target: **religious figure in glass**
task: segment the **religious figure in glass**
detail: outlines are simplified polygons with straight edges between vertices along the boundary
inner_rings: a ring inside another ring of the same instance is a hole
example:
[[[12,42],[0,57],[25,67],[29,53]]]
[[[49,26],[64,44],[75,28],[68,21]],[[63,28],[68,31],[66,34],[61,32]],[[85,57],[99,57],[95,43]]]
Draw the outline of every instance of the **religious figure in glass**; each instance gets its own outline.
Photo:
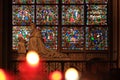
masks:
[[[41,5],[37,5],[39,6],[35,6],[37,7],[36,10],[36,21],[37,25],[58,25],[58,6],[56,5],[45,5],[47,6]]]
[[[84,28],[82,27],[63,27],[62,30],[62,49],[67,50],[83,50],[84,48]]]
[[[75,25],[83,25],[84,23],[84,6],[76,6],[78,5],[74,6],[76,5],[64,6],[63,4],[62,9],[62,24],[65,25],[72,25],[70,24]]]

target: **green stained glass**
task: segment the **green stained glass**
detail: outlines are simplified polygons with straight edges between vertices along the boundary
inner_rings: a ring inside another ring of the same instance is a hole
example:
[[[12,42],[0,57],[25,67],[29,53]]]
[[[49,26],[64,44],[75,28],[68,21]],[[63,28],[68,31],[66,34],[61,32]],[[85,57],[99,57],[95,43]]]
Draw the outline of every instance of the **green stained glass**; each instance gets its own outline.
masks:
[[[91,37],[91,40],[94,41],[94,37]]]
[[[106,27],[86,27],[86,35],[85,33],[86,37],[86,50],[108,50],[108,28]]]
[[[29,39],[28,36],[30,36],[30,30],[31,32],[30,26],[13,26],[12,35],[12,48],[15,50],[19,49],[18,48],[18,38],[21,37],[26,41],[26,47],[27,47]]]

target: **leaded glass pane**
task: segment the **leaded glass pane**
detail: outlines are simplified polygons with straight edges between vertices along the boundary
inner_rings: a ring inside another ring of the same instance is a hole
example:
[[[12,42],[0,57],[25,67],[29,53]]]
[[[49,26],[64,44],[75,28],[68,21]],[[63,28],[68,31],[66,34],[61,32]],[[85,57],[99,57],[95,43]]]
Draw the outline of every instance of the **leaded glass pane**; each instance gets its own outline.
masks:
[[[86,27],[86,50],[108,50],[108,28],[106,27]]]
[[[34,6],[26,5],[28,6],[22,5],[13,5],[12,8],[13,12],[12,10],[12,24],[15,25],[28,25],[32,22],[34,22]]]
[[[108,3],[108,0],[86,0],[87,3]]]
[[[46,47],[50,49],[57,49],[57,48],[58,44],[57,46],[58,40],[57,41],[58,32],[58,28],[53,26],[51,27],[45,26],[41,28],[41,30],[43,41]]]
[[[77,25],[83,25],[84,23],[84,6],[80,5],[79,6],[75,5],[65,6],[63,4],[62,9],[62,24],[65,25],[70,25],[68,24]]]
[[[62,3],[67,4],[83,4],[84,2],[84,0],[62,0]]]
[[[58,6],[56,5],[48,5],[42,6],[44,5],[38,5],[36,9],[36,23],[39,25],[58,25]]]
[[[12,3],[15,4],[31,4],[35,3],[35,0],[12,0]]]
[[[83,50],[84,48],[84,28],[82,27],[62,27],[62,49],[67,50]]]
[[[87,5],[87,25],[107,25],[107,5]]]
[[[18,49],[18,42],[19,42],[18,38],[22,37],[26,42],[26,47],[27,47],[29,39],[28,36],[30,36],[30,30],[31,32],[30,26],[13,26],[12,35],[12,47],[14,50]]]
[[[37,4],[55,4],[59,2],[59,0],[36,0]]]

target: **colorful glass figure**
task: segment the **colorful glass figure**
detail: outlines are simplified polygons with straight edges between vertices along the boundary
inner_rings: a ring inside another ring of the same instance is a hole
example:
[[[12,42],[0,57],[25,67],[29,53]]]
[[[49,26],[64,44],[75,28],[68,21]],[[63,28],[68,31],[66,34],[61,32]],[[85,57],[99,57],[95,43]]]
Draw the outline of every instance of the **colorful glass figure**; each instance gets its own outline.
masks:
[[[26,47],[28,44],[30,33],[31,31],[30,26],[13,26],[12,35],[13,33],[12,37],[13,38],[12,41],[13,48],[12,46],[13,50],[17,50],[18,48],[18,38],[21,37],[26,41]]]
[[[84,0],[62,0],[62,3],[67,4],[83,4],[84,2]]]
[[[36,12],[36,23],[39,25],[58,25],[58,6],[57,5],[53,5],[49,6],[49,5],[46,6],[38,5],[36,9],[37,9]]]
[[[13,5],[12,8],[13,12],[12,10],[12,24],[15,25],[28,25],[32,22],[34,22],[34,6],[32,6],[26,5],[28,6],[20,5]]]
[[[107,4],[108,2],[108,0],[86,0],[86,3],[102,3]]]
[[[87,25],[107,25],[107,5],[87,5],[88,9],[87,7]]]
[[[36,0],[37,4],[55,4],[59,2],[59,0]]]
[[[84,28],[82,27],[63,27],[62,30],[62,49],[69,50],[83,50],[84,44]]]
[[[15,4],[31,4],[35,3],[35,0],[12,0],[12,3]]]
[[[108,50],[108,36],[107,38],[108,34],[108,28],[106,27],[86,27],[86,50]]]
[[[62,24],[65,25],[71,24],[72,25],[83,25],[84,23],[84,6],[79,6],[72,5],[68,6],[62,6]]]
[[[58,32],[57,27],[51,26],[53,27],[44,26],[46,27],[42,27],[41,30],[43,41],[46,47],[50,49],[57,49],[57,48],[58,44],[57,46],[58,41],[57,40]]]

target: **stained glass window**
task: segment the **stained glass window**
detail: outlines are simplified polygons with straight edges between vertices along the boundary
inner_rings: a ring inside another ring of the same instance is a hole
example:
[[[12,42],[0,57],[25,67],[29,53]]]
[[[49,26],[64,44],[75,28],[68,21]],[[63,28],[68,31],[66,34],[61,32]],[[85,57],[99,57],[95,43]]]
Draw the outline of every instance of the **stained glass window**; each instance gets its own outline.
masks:
[[[107,50],[108,48],[108,36],[107,38],[108,34],[108,28],[106,27],[86,27],[86,50]]]
[[[12,36],[13,40],[12,38],[13,42],[12,46],[13,44],[13,49],[17,49],[19,39],[18,41],[18,38],[21,37],[24,39],[25,39],[26,42],[30,41],[29,40],[29,37],[27,36],[30,36],[30,32],[31,30],[29,26],[13,26],[13,31],[12,29],[13,38]],[[28,43],[26,45],[27,48],[28,46],[27,45]]]
[[[109,12],[108,14],[109,10],[108,0],[12,0],[12,45],[14,50],[17,50],[18,44],[18,38],[21,37],[25,39],[26,41],[26,48],[28,45],[29,40],[28,36],[29,36],[31,31],[30,28],[30,23],[35,23],[38,29],[39,27],[43,41],[43,42],[46,47],[46,48],[53,49],[61,51],[71,51],[69,52],[76,51],[86,51],[84,52],[94,51],[109,50],[109,37],[108,37],[110,33],[109,32],[111,25],[109,25],[110,21],[108,18]]]
[[[75,25],[83,25],[84,23],[84,6],[80,5],[80,6],[75,5],[77,6],[74,5],[66,6],[63,5],[62,8],[62,24],[65,25],[72,25],[70,24]]]
[[[108,3],[108,0],[86,0],[87,3]]]
[[[49,5],[51,6],[47,5],[45,6],[39,5],[38,4],[36,11],[36,23],[39,25],[57,25],[58,23],[58,6],[56,5]]]
[[[35,1],[39,4],[54,4],[59,2],[59,0],[37,0]]]
[[[13,25],[28,25],[32,22],[34,22],[34,6],[32,6],[26,5],[28,6],[22,5],[13,5],[12,8],[12,21]]]
[[[12,0],[12,3],[15,4],[32,4],[36,1],[34,0]]]
[[[84,0],[63,0],[61,1],[65,4],[83,4],[84,2]]]
[[[90,25],[107,25],[107,5],[87,5],[88,8],[86,9],[88,10],[87,15],[87,24]]]
[[[43,41],[46,47],[50,49],[57,49],[57,45],[58,47],[57,43],[58,45],[57,35],[58,37],[58,32],[57,27],[53,27],[55,26],[51,27],[45,26],[47,27],[42,27],[41,30]]]
[[[62,49],[66,49],[71,50],[69,49],[74,50],[83,50],[84,46],[84,31],[83,27],[63,27],[62,30]]]

